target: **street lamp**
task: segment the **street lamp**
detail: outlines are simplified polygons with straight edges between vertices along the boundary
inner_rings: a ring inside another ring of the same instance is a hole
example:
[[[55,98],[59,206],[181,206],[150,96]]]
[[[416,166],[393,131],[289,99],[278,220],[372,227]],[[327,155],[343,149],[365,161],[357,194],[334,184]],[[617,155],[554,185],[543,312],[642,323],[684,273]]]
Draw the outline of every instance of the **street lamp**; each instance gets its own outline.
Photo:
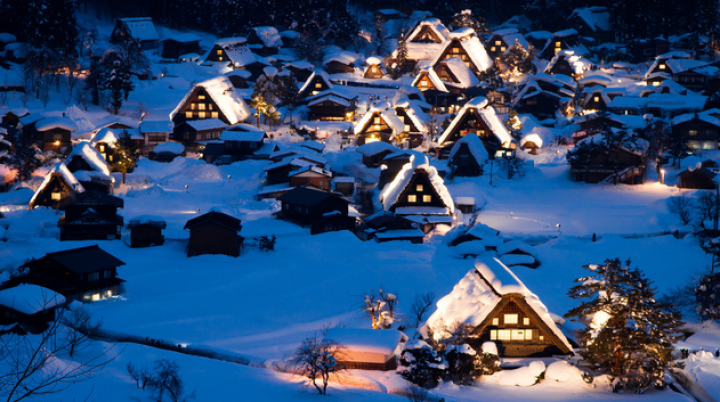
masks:
[[[664,186],[665,182],[664,184],[665,170],[663,169],[660,170],[661,176],[661,184],[663,184]]]

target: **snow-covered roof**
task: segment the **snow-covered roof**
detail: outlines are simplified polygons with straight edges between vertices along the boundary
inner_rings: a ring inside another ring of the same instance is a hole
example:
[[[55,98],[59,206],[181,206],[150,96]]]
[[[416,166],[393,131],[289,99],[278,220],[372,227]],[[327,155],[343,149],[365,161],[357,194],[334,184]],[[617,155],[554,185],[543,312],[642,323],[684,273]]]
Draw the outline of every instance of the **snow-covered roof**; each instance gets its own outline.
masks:
[[[202,39],[201,37],[195,34],[191,33],[174,33],[166,36],[161,41],[171,40],[183,43],[201,41]]]
[[[415,127],[419,132],[426,133],[429,131],[426,121],[428,120],[428,116],[423,112],[421,108],[407,98],[403,98],[394,103],[396,108],[402,108],[407,116],[408,116]]]
[[[384,188],[380,194],[379,199],[382,204],[385,211],[389,211],[391,207],[397,203],[398,199],[411,180],[416,171],[420,171],[425,172],[429,181],[445,205],[444,212],[440,211],[432,211],[432,213],[441,212],[441,214],[450,214],[454,213],[454,203],[452,197],[446,187],[443,180],[439,175],[436,168],[430,165],[427,156],[424,155],[419,158],[412,154],[409,163],[405,164],[394,180]],[[422,208],[428,207],[412,207],[412,213],[418,213],[423,214]],[[404,210],[402,212],[411,212]],[[396,209],[396,213],[399,213]]]
[[[30,315],[44,311],[64,304],[66,300],[64,296],[52,290],[33,284],[22,284],[15,287],[0,290],[0,305],[4,306],[24,314]]]
[[[108,176],[110,175],[110,170],[107,163],[100,153],[86,140],[75,145],[69,155],[67,156],[66,161],[71,161],[75,156],[79,156],[89,164],[92,170]]]
[[[126,26],[131,37],[139,41],[155,41],[159,39],[159,36],[150,17],[142,17],[140,18],[120,18],[119,20]]]
[[[370,120],[375,116],[380,116],[393,132],[393,134],[399,134],[405,131],[405,126],[401,119],[397,115],[394,108],[390,107],[386,102],[380,102],[369,110],[354,126],[354,134],[360,134],[370,124]]]
[[[227,141],[236,141],[255,142],[259,142],[266,138],[266,133],[261,130],[256,129],[254,130],[242,131],[230,130],[226,130],[220,135],[220,140]]]
[[[426,27],[433,31],[437,35],[440,40],[444,42],[449,40],[450,36],[450,32],[447,28],[439,19],[435,18],[429,18],[418,23],[414,30],[407,36],[408,40],[408,44]]]
[[[550,313],[546,307],[535,294],[530,291],[510,269],[495,258],[482,257],[477,260],[474,267],[455,286],[451,292],[437,302],[437,310],[430,316],[425,324],[421,327],[421,331],[427,333],[430,328],[437,340],[445,335],[444,326],[457,322],[467,324],[476,327],[482,324],[493,310],[501,301],[503,295],[520,294],[542,321],[563,344],[570,352],[572,348],[564,335],[554,322]]]
[[[700,120],[706,122],[720,128],[720,119],[715,115],[719,112],[718,109],[710,109],[699,113],[690,113],[679,115],[672,119],[671,124],[674,126],[691,120],[697,117]]]
[[[328,94],[316,97],[306,105],[311,106],[327,101],[346,107],[350,107],[350,103],[346,99]]]
[[[446,59],[440,63],[445,63],[455,77],[458,81],[458,83],[451,83],[445,82],[446,85],[450,85],[464,89],[479,86],[480,82],[476,76],[459,56]]]
[[[476,97],[466,103],[457,115],[443,133],[439,140],[439,144],[443,144],[454,130],[467,113],[471,113],[472,111],[476,111],[503,146],[506,146],[512,142],[512,138],[507,130],[505,126],[496,114],[494,108],[490,106],[486,97]]]
[[[400,342],[403,340],[404,336],[401,331],[393,330],[359,329],[357,328],[329,328],[325,335],[325,340],[331,340],[345,347],[348,352],[381,353],[386,355],[392,354]]]
[[[193,94],[196,88],[200,87],[204,89],[216,104],[231,125],[242,122],[251,115],[250,109],[243,99],[239,92],[235,90],[232,84],[226,76],[219,76],[212,79],[196,84],[186,95],[169,116],[171,121]]]
[[[4,33],[0,33],[0,42],[7,43],[15,42],[17,40],[15,35],[11,34],[12,33],[2,32]]]
[[[330,81],[328,74],[323,70],[315,69],[311,75],[308,78],[298,92],[302,94],[311,83],[315,82],[316,77],[324,82],[328,88],[333,88],[333,84]]]
[[[263,42],[264,46],[269,47],[279,47],[283,46],[282,39],[278,31],[275,27],[267,26],[263,26],[259,27],[253,27],[252,29],[257,35],[259,39]]]
[[[58,173],[62,176],[68,185],[77,193],[81,193],[85,191],[85,189],[63,163],[57,163],[48,173],[45,177],[44,180],[35,192],[29,203],[31,205],[33,205],[40,192],[41,194],[50,182],[53,174]]]
[[[430,80],[435,87],[437,91],[444,92],[448,92],[447,88],[443,82],[439,77],[432,66],[425,66],[419,74],[418,74],[411,85],[416,86],[417,82],[421,79],[424,74],[423,73],[427,74]]]
[[[471,154],[480,166],[488,160],[489,156],[485,147],[479,137],[475,135],[466,135],[454,144],[450,152],[449,156],[448,163],[451,163],[454,159],[455,154],[457,153],[460,148],[462,144],[466,144]]]
[[[467,37],[464,37],[460,39],[455,39],[466,52],[470,60],[476,67],[481,72],[486,70],[493,66],[493,62],[487,53],[484,46],[476,36],[471,36]],[[435,65],[441,61],[442,53],[439,53],[431,65]],[[446,45],[448,46],[452,46],[452,41]]]
[[[163,143],[159,144],[153,148],[153,153],[167,153],[177,155],[179,155],[185,152],[185,148],[183,144],[171,141],[168,141]]]
[[[197,131],[217,129],[223,128],[227,127],[227,124],[219,119],[215,118],[208,119],[194,120],[189,120],[185,122],[188,125]]]
[[[595,7],[578,8],[574,10],[570,17],[571,18],[575,16],[579,17],[593,32],[612,31],[612,24],[610,20],[610,14],[607,8],[597,6]]]
[[[113,146],[117,142],[120,135],[119,130],[112,129],[105,127],[97,131],[91,140],[92,145],[95,145],[99,143],[104,143],[110,145],[108,146]]]
[[[45,131],[53,129],[58,128],[73,132],[78,129],[77,125],[71,120],[65,117],[54,116],[52,117],[48,117],[38,121],[35,124],[35,129],[38,131]]]
[[[216,41],[214,45],[222,48],[233,65],[237,67],[241,67],[250,65],[254,63],[258,63],[266,65],[271,65],[268,61],[252,52],[246,43],[246,39],[241,37],[235,37],[237,38],[232,38]]]
[[[328,52],[323,58],[322,63],[327,64],[333,61],[348,65],[352,65],[360,56],[356,53],[340,49]]]
[[[520,146],[523,147],[526,143],[530,142],[534,144],[538,147],[542,147],[543,143],[543,141],[541,137],[536,133],[529,133],[522,138],[520,142]]]
[[[173,133],[173,122],[166,120],[158,120],[154,121],[148,120],[146,121],[142,121],[139,126],[140,133],[158,132],[163,133]]]
[[[556,53],[547,65],[544,71],[547,73],[561,60],[566,60],[572,69],[574,74],[579,75],[583,74],[583,68],[585,64],[578,55],[574,55],[574,50],[562,50]]]
[[[502,35],[503,39],[508,47],[507,51],[516,43],[520,44],[523,48],[527,49],[529,48],[529,44],[526,39],[522,34],[516,32],[511,34]]]
[[[400,150],[400,149],[388,143],[381,141],[375,141],[366,143],[356,148],[356,152],[364,156],[373,156],[385,151],[395,152]]]

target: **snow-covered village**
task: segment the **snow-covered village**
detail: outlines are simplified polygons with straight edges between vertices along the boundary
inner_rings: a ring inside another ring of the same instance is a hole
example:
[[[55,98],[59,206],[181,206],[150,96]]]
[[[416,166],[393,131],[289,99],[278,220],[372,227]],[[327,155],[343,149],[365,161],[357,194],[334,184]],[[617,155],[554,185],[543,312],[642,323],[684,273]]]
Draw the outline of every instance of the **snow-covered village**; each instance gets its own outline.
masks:
[[[0,0],[0,399],[8,401],[381,401],[396,402],[545,401],[718,402],[720,395],[720,1],[643,0],[385,0]]]

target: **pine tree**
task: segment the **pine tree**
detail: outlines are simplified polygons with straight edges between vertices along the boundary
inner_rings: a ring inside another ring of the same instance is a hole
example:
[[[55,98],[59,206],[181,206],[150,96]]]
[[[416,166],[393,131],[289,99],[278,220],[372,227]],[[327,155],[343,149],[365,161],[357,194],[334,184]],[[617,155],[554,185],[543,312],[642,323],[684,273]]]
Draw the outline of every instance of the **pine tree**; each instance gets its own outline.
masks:
[[[472,15],[472,11],[470,9],[466,9],[458,13],[453,16],[449,26],[454,30],[465,27],[469,27],[473,29],[478,35],[483,34],[490,33],[490,32],[486,25],[485,19],[481,17],[476,17]]]
[[[535,57],[535,48],[529,45],[529,49],[525,49],[520,43],[514,43],[509,48],[509,49],[500,56],[500,60],[503,65],[506,66],[508,72],[514,75],[525,74],[531,74],[535,68],[533,61]]]
[[[13,169],[17,169],[17,180],[20,181],[30,178],[32,174],[40,165],[40,161],[37,157],[40,151],[39,150],[34,142],[33,138],[24,134],[21,125],[19,125],[15,145],[16,148],[14,153],[9,156],[9,161],[8,165]]]
[[[117,141],[114,145],[113,162],[111,166],[113,170],[122,173],[122,183],[125,184],[127,172],[132,170],[136,166],[136,162],[134,154],[134,146],[130,134],[125,130],[123,130]]]
[[[610,374],[615,392],[626,390],[643,392],[652,386],[661,388],[665,386],[664,372],[672,363],[671,351],[681,324],[679,313],[671,309],[669,305],[658,303],[655,299],[655,290],[639,269],[630,267],[630,260],[623,264],[618,258],[605,261],[604,265],[589,264],[583,267],[590,275],[575,280],[576,285],[569,292],[570,298],[585,300],[565,315],[584,324],[585,328],[579,332],[580,354],[589,368],[595,372]]]
[[[680,160],[686,157],[692,153],[692,149],[688,145],[688,140],[687,136],[685,132],[681,130],[672,130],[669,135],[669,143],[666,150],[669,155],[673,158],[673,162],[678,168],[680,164]]]
[[[110,105],[113,111],[113,114],[117,114],[122,105],[123,100],[127,100],[129,93],[135,88],[130,78],[129,66],[123,63],[121,56],[115,50],[108,50],[103,56],[100,61],[99,78],[99,87],[107,91],[110,96]]]

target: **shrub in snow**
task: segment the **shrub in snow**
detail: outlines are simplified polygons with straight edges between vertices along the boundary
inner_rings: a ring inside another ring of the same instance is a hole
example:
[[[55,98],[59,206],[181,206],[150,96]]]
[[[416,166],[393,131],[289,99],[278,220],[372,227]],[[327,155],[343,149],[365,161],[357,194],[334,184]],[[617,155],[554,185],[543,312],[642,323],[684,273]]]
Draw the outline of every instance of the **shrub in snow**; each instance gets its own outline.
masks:
[[[521,386],[525,387],[535,385],[538,381],[538,375],[528,366],[512,370],[504,370],[498,378],[498,385],[515,386]]]
[[[473,348],[466,344],[460,345],[449,345],[446,350],[445,355],[445,359],[447,363],[446,379],[451,381],[456,384],[461,385],[469,385],[473,384],[476,378],[481,375],[481,367],[478,355]]]
[[[371,319],[373,329],[383,328],[384,329],[390,329],[395,320],[395,314],[394,309],[398,302],[396,295],[385,291],[381,288],[379,291],[379,295],[374,293],[368,295],[364,295],[361,310],[367,314]]]
[[[438,385],[439,380],[443,377],[446,369],[446,363],[440,354],[423,340],[415,339],[406,343],[399,360],[399,364],[397,371],[407,380],[423,388],[432,388]]]
[[[720,273],[709,273],[697,279],[694,291],[697,305],[696,306],[697,313],[698,313],[703,321],[720,319]]]
[[[613,260],[606,260],[604,265],[587,265],[582,268],[590,272],[589,276],[576,279],[577,284],[568,292],[571,298],[584,300],[581,304],[566,314],[566,317],[582,322],[586,327],[579,332],[580,354],[591,371],[610,374],[614,392],[628,390],[643,392],[651,386],[665,388],[664,371],[671,365],[673,344],[679,337],[680,315],[668,305],[655,301],[655,290],[651,288],[649,280],[636,268],[630,268],[630,260],[624,264],[617,258]]]
[[[274,235],[270,236],[264,235],[258,238],[258,246],[261,251],[269,252],[270,251],[274,251],[275,246],[276,242],[276,236]]]

